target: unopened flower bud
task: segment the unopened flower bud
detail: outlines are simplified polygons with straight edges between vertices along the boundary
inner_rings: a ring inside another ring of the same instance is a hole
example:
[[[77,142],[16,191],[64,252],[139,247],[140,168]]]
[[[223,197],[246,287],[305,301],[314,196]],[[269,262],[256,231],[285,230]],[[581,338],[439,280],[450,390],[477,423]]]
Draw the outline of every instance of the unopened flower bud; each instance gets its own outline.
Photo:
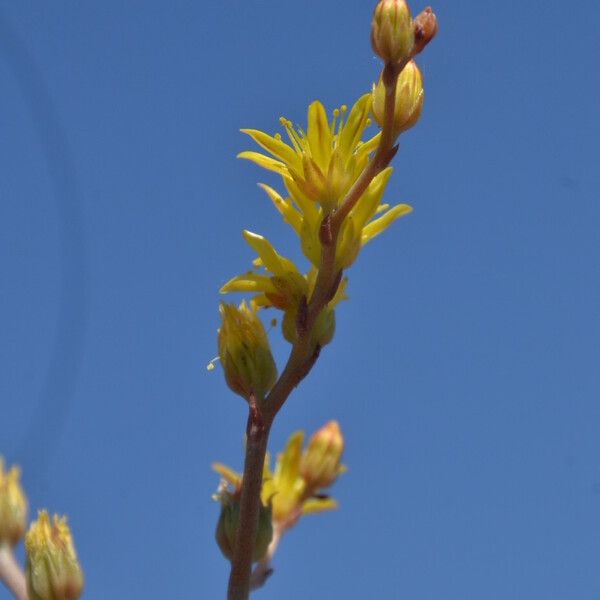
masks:
[[[331,485],[342,471],[341,461],[344,445],[342,434],[336,421],[330,421],[312,435],[302,456],[300,470],[302,477],[306,483],[306,488],[314,491]]]
[[[335,330],[335,313],[334,309],[327,306],[326,305],[316,318],[313,327],[311,335],[312,343],[321,348],[332,341]]]
[[[431,7],[427,7],[414,19],[413,23],[414,39],[413,56],[420,53],[429,42],[435,37],[438,28],[436,16],[432,11]]]
[[[397,63],[410,58],[413,44],[413,31],[410,13],[405,0],[380,0],[375,8],[372,21],[371,34],[371,44],[374,52],[387,63]]]
[[[5,544],[12,546],[16,544],[24,534],[26,526],[27,506],[27,502],[19,480],[20,478],[20,471],[17,466],[12,466],[6,473],[4,470],[4,462],[0,456],[0,545]]]
[[[219,499],[221,503],[221,510],[215,534],[215,538],[224,556],[230,560],[233,558],[236,537],[239,526],[240,514],[239,495],[234,494],[224,491],[219,494]],[[272,511],[270,506],[266,506],[260,503],[257,534],[252,559],[255,562],[261,559],[265,554],[271,541],[273,532],[272,525]]]
[[[220,361],[223,368],[227,384],[233,391],[247,399],[253,394],[260,397],[267,393],[276,381],[277,372],[265,330],[253,307],[248,307],[243,301],[239,307],[221,303],[220,310],[222,322],[218,334],[218,346]]]
[[[395,103],[393,127],[395,136],[415,125],[421,114],[424,93],[421,74],[415,62],[411,60],[401,72],[398,78],[395,94]],[[385,100],[386,91],[381,75],[378,83],[373,85],[372,95],[373,97],[372,114],[375,121],[381,128],[384,122]]]
[[[66,522],[66,517],[60,518],[55,514],[51,523],[46,510],[39,512],[37,521],[32,523],[25,539],[26,557],[26,576],[29,600],[76,600],[80,597],[83,586],[83,574],[76,555],[70,531]]]

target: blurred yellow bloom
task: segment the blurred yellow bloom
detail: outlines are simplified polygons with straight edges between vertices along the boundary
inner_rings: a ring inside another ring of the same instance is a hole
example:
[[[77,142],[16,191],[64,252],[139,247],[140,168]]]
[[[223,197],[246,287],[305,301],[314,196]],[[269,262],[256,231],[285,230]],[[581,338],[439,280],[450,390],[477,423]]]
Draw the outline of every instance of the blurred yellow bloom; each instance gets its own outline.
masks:
[[[25,539],[26,557],[26,575],[29,600],[77,600],[82,592],[83,584],[83,574],[78,561],[69,528],[65,517],[53,516],[52,523],[46,510],[38,512],[38,520],[32,523]]]
[[[17,466],[13,466],[5,473],[3,460],[0,456],[0,545],[5,544],[12,546],[16,544],[24,534],[26,526],[27,508],[27,501],[20,483],[20,471]]]
[[[341,460],[344,447],[344,441],[338,423],[334,421],[330,421],[312,435],[303,454],[300,466],[301,475],[307,486],[314,490],[329,487],[343,471]]]
[[[240,513],[239,494],[232,494],[224,490],[216,495],[221,504],[221,510],[215,534],[215,538],[223,554],[227,559],[232,560],[234,554],[235,542],[239,527]],[[271,541],[273,534],[271,507],[267,504],[261,504],[259,510],[257,534],[252,558],[254,562],[260,560],[265,554]]]
[[[340,463],[343,446],[343,439],[337,423],[332,421],[319,430],[312,436],[306,449],[302,450],[304,435],[302,431],[295,432],[289,438],[283,452],[277,455],[274,470],[270,469],[270,460],[268,454],[265,461],[261,497],[263,505],[271,505],[273,524],[282,529],[286,529],[294,525],[302,514],[313,514],[337,508],[337,502],[328,496],[319,493],[321,488],[330,486],[344,470]],[[211,466],[235,491],[241,488],[242,476],[225,465],[217,463]]]

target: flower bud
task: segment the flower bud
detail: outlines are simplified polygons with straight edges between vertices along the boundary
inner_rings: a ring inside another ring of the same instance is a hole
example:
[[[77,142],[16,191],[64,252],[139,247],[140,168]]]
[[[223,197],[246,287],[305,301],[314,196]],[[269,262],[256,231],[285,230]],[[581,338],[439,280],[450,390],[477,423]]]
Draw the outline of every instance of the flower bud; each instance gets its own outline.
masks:
[[[20,471],[17,466],[12,466],[6,473],[4,470],[4,462],[0,456],[0,545],[5,544],[12,546],[16,544],[24,534],[26,526],[27,506],[27,502],[19,480],[20,478]]]
[[[405,0],[380,0],[374,11],[371,30],[371,44],[374,52],[387,63],[397,63],[410,58],[413,44],[413,31],[410,13]]]
[[[312,329],[311,338],[313,344],[321,348],[332,341],[335,330],[335,310],[326,305],[316,318]]]
[[[66,522],[66,517],[60,518],[55,514],[51,524],[47,511],[43,510],[38,513],[38,520],[32,523],[26,535],[25,543],[26,553],[26,576],[29,600],[77,600],[81,594],[83,586],[83,575],[75,551],[70,531]]]
[[[411,60],[401,72],[398,78],[395,94],[394,125],[394,135],[398,135],[415,125],[421,114],[424,93],[421,74],[415,62]],[[372,113],[375,122],[382,128],[384,121],[385,99],[385,86],[380,75],[378,83],[373,85],[372,96],[373,96]]]
[[[430,41],[435,37],[438,28],[436,16],[432,11],[431,7],[427,7],[414,19],[413,24],[414,39],[413,56],[419,54]]]
[[[253,307],[248,307],[243,301],[238,308],[221,302],[220,309],[222,322],[218,334],[218,348],[220,360],[228,386],[236,393],[247,399],[253,394],[261,398],[268,392],[275,382],[277,376],[277,372],[265,330]]]
[[[240,512],[239,495],[234,494],[224,491],[219,494],[219,499],[221,503],[221,510],[215,534],[215,538],[223,554],[227,559],[232,560],[233,556],[237,532],[239,528]],[[272,525],[272,511],[270,506],[264,506],[261,501],[259,512],[257,534],[252,559],[255,562],[261,559],[265,554],[271,541],[273,532]]]
[[[344,446],[344,441],[338,423],[335,421],[331,421],[315,432],[310,439],[301,459],[300,472],[306,483],[307,489],[314,491],[331,485],[336,479],[343,469],[340,462]]]

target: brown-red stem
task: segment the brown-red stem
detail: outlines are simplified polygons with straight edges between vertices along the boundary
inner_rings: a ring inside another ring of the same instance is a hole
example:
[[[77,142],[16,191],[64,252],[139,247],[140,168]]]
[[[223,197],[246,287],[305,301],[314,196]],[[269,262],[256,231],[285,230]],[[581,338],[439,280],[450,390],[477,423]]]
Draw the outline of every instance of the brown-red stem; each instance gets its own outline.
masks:
[[[313,293],[303,310],[301,322],[298,327],[298,339],[293,345],[287,362],[282,373],[264,401],[251,399],[240,507],[240,524],[233,557],[228,590],[228,600],[247,600],[250,594],[252,557],[256,536],[263,468],[270,428],[275,417],[293,390],[308,373],[318,357],[321,348],[311,340],[312,329],[317,318],[335,293],[341,279],[341,274],[335,263],[337,240],[343,220],[352,209],[366,190],[374,177],[387,167],[395,152],[395,135],[393,129],[395,93],[399,73],[406,63],[384,66],[383,78],[386,89],[384,120],[380,142],[375,154],[346,195],[338,209],[324,216],[321,235],[321,259]]]

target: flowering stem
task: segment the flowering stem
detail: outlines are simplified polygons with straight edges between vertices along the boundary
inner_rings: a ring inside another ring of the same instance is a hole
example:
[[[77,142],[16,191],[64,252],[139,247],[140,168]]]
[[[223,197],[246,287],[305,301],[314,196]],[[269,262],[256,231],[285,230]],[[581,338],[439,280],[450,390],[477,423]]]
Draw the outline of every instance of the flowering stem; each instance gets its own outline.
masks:
[[[375,177],[389,164],[395,153],[395,135],[393,129],[396,84],[399,74],[408,61],[402,63],[388,64],[384,67],[383,79],[386,89],[384,120],[380,142],[375,154],[351,188],[337,210],[325,215],[321,227],[321,260],[312,297],[304,306],[297,324],[298,338],[292,347],[286,366],[267,397],[261,403],[251,397],[246,450],[240,505],[240,524],[233,557],[228,590],[228,600],[247,600],[251,587],[252,554],[256,537],[263,467],[270,428],[276,415],[292,391],[311,370],[320,353],[320,347],[312,341],[312,330],[318,316],[335,294],[341,278],[341,272],[336,269],[335,259],[337,240],[343,221]],[[261,576],[263,584],[268,575],[270,557],[267,552],[267,561],[257,566],[252,587],[257,587]],[[277,546],[277,538],[273,551]]]
[[[3,544],[0,547],[0,579],[12,594],[16,600],[28,600],[25,577],[24,574],[16,560],[10,546]]]
[[[228,600],[245,600],[249,597],[252,559],[258,524],[259,508],[263,469],[270,426],[263,419],[259,405],[255,397],[251,396],[249,400],[249,413],[246,433],[247,437],[243,479],[240,502],[240,518],[231,567],[228,591]]]

